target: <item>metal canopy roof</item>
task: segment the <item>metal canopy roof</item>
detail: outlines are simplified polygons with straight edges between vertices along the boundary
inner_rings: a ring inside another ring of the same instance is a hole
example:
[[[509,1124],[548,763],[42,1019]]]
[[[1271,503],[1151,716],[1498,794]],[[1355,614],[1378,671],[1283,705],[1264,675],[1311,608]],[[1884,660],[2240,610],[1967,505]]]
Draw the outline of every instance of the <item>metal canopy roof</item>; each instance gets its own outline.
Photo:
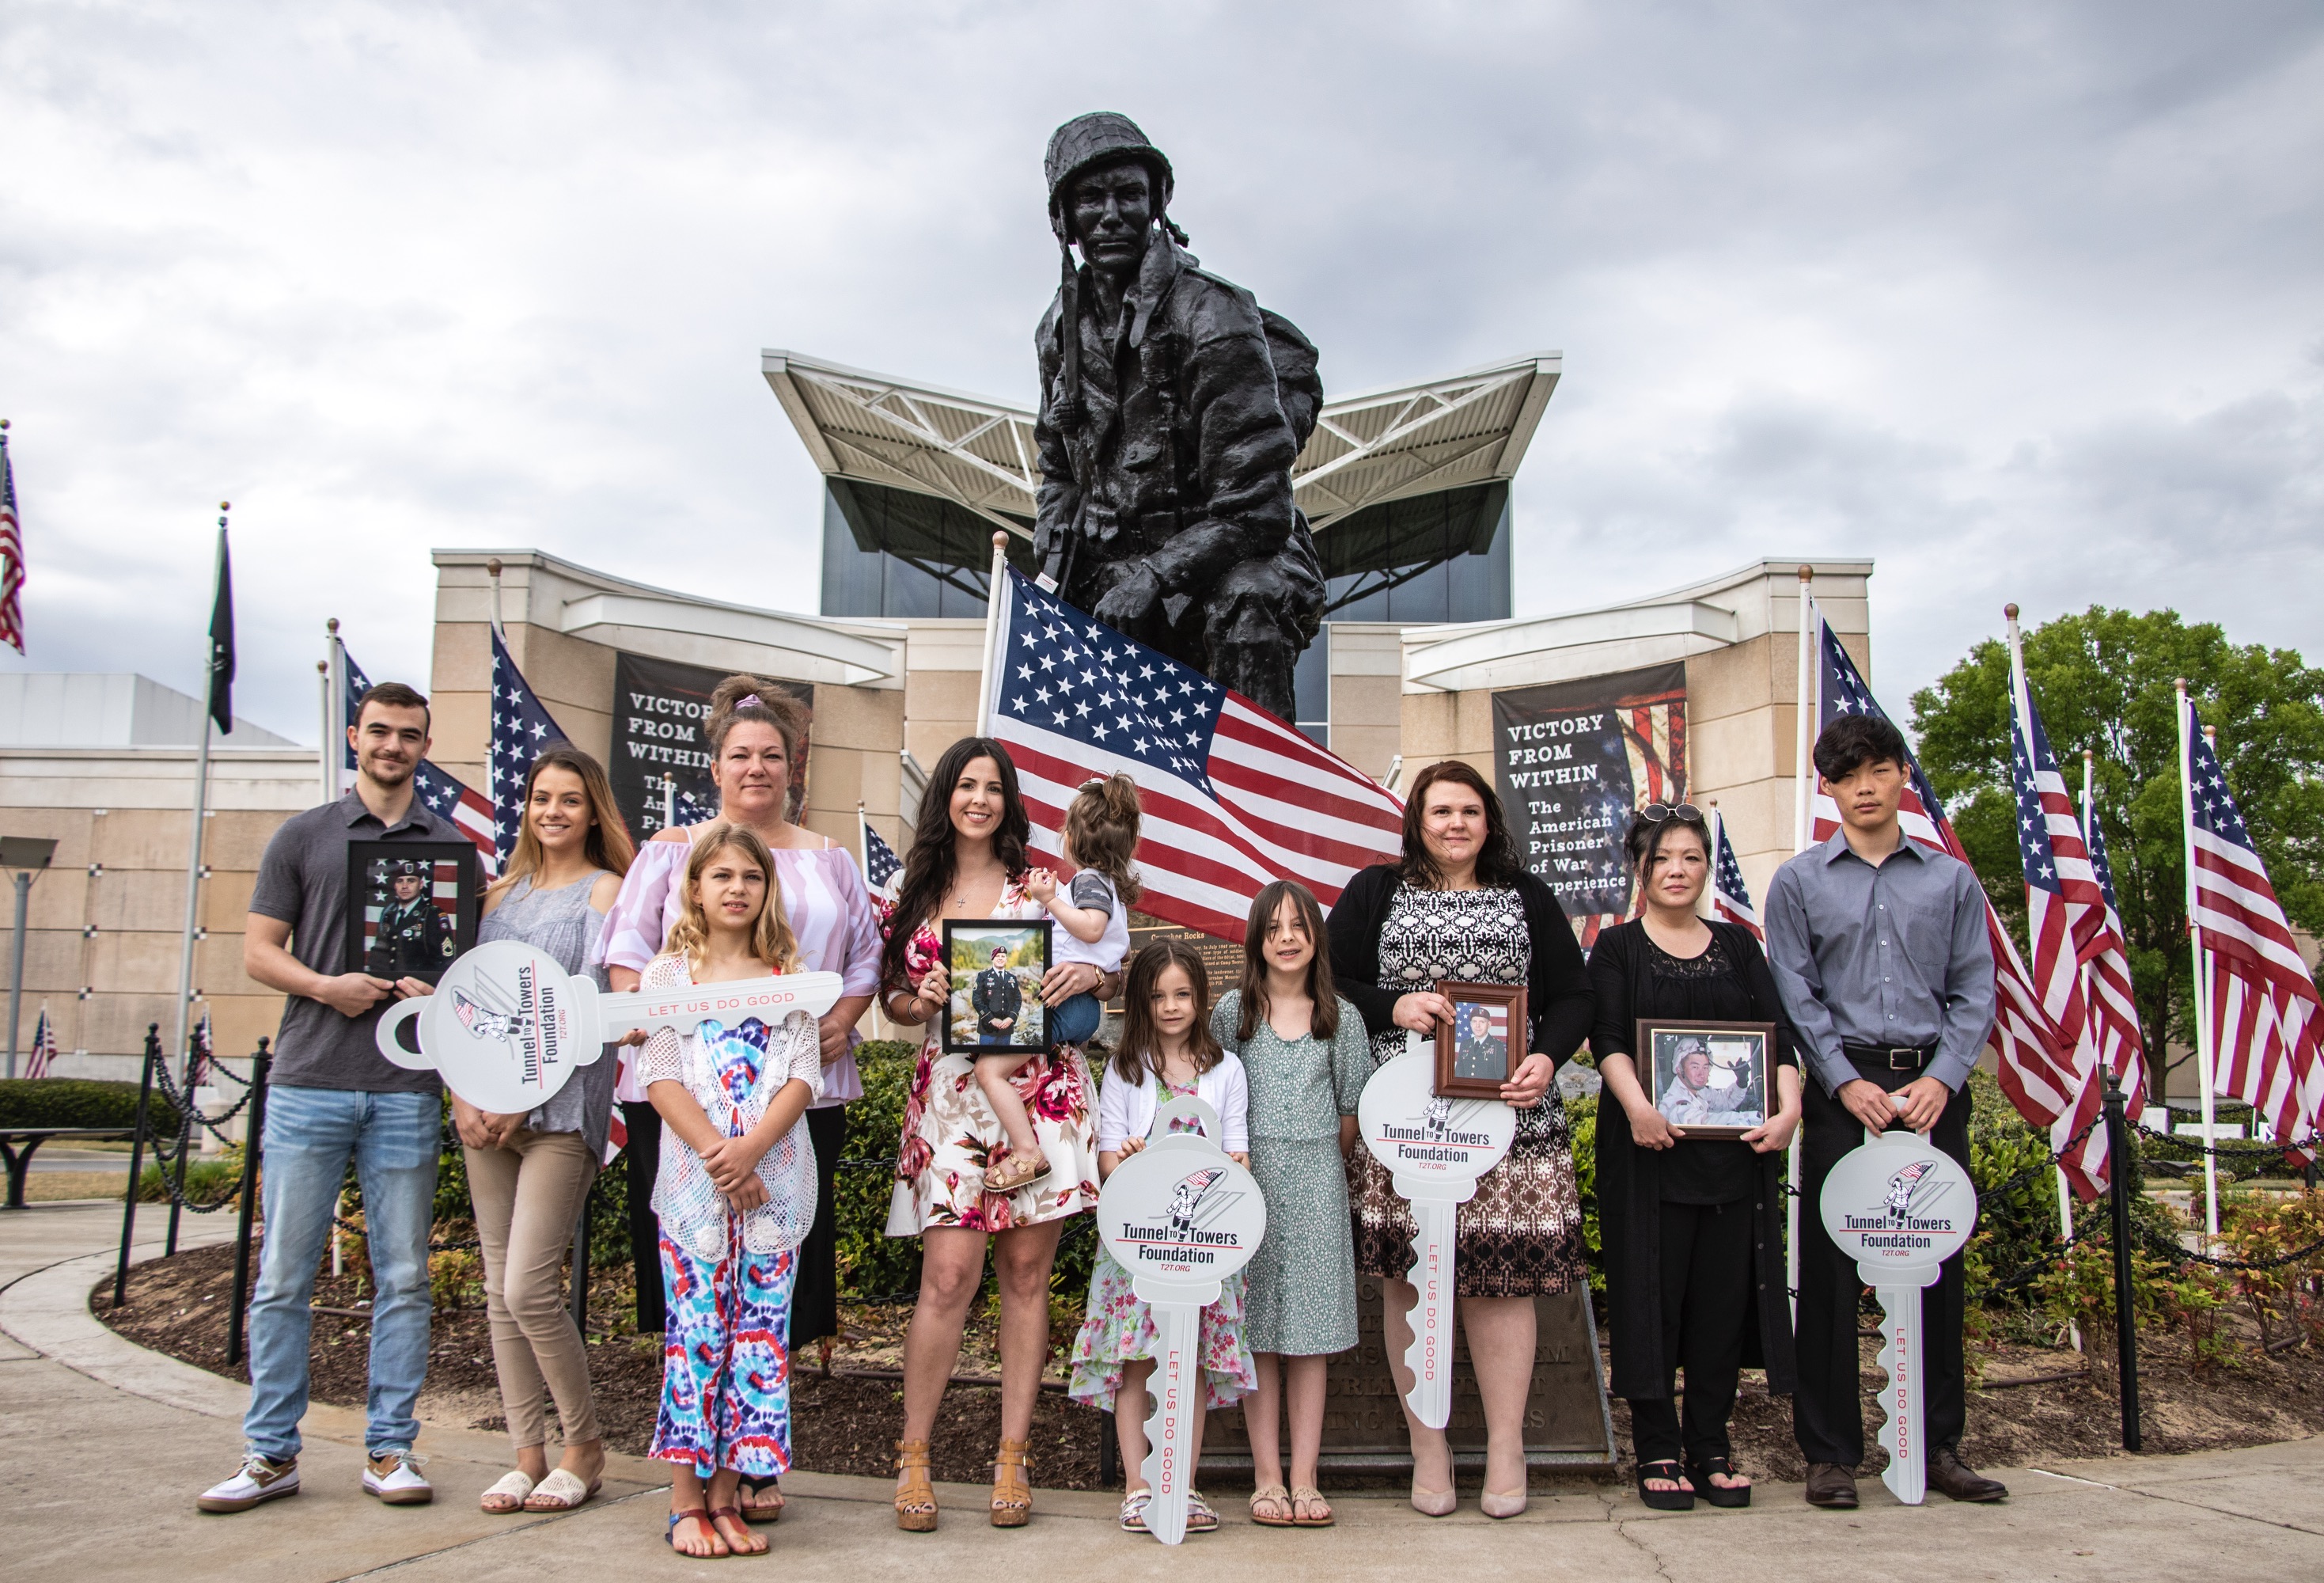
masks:
[[[1031,412],[994,400],[907,382],[783,350],[762,352],[762,371],[819,469],[827,477],[863,481],[946,498],[1019,534],[1029,535],[1039,479]],[[1560,375],[1562,354],[1550,352],[1516,358],[1462,375],[1328,401],[1293,473],[1296,500],[1317,531],[1367,505],[1514,477]]]

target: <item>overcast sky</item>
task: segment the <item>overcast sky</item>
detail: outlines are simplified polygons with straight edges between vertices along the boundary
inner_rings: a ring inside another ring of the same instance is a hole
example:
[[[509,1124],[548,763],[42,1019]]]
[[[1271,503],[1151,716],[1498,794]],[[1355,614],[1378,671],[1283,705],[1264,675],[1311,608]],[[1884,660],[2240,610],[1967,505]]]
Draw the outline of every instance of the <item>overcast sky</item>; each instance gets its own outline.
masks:
[[[1207,266],[1252,289],[1319,343],[1328,393],[1412,381],[1537,349],[1562,349],[1566,372],[1516,486],[1517,611],[1541,614],[1639,595],[1763,556],[1873,556],[1875,685],[1895,712],[2020,602],[2034,620],[2099,601],[2221,621],[2235,640],[2324,650],[2324,13],[2311,4],[1674,6],[847,5],[150,5],[8,0],[0,15],[0,411],[12,430],[29,561],[27,669],[133,671],[195,688],[216,502],[234,501],[243,715],[312,741],[321,623],[337,615],[369,673],[427,680],[436,547],[534,547],[625,577],[776,606],[813,608],[819,480],[758,369],[769,346],[1031,404],[1031,329],[1056,282],[1039,158],[1054,125],[1091,107],[1130,113],[1176,162],[1178,217]]]

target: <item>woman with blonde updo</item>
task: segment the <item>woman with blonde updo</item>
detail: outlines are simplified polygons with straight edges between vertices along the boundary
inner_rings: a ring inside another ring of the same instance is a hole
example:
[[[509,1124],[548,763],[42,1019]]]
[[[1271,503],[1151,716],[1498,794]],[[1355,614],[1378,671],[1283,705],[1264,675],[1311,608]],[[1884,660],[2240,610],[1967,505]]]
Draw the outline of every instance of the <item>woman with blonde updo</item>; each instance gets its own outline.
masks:
[[[798,971],[832,971],[843,976],[843,995],[819,1023],[823,1078],[821,1095],[807,1113],[819,1187],[814,1227],[798,1250],[798,1280],[790,1307],[788,1341],[792,1348],[835,1333],[837,1316],[835,1170],[844,1134],[844,1106],[863,1093],[852,1052],[855,1029],[879,981],[881,940],[867,888],[850,848],[791,821],[805,788],[812,712],[781,683],[750,675],[733,675],[714,690],[703,734],[721,804],[715,819],[695,827],[665,829],[641,847],[604,926],[602,949],[613,989],[635,989],[642,971],[662,950],[684,905],[683,877],[695,844],[721,823],[750,830],[770,852],[783,917],[796,942]],[[625,1073],[620,1091],[629,1128],[630,1201],[641,1330],[663,1328],[657,1229],[648,1199],[658,1165],[659,1118],[633,1078]],[[773,1480],[743,1479],[743,1512],[753,1521],[775,1521],[784,1501]]]

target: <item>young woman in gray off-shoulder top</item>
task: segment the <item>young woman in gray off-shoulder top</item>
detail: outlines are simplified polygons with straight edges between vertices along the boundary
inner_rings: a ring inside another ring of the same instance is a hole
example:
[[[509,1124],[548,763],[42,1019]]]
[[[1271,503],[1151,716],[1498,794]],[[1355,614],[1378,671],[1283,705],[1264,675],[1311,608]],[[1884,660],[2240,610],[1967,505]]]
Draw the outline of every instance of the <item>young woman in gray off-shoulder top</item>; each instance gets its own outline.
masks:
[[[1245,1338],[1255,1358],[1257,1390],[1243,1404],[1257,1487],[1250,1502],[1253,1521],[1268,1526],[1323,1526],[1333,1516],[1315,1484],[1323,1413],[1327,1356],[1353,1347],[1359,1336],[1354,1250],[1343,1157],[1355,1138],[1357,1101],[1373,1069],[1364,1025],[1354,1005],[1335,995],[1324,946],[1324,917],[1314,896],[1296,882],[1278,881],[1260,890],[1248,919],[1242,985],[1222,997],[1213,1014],[1213,1032],[1243,1063],[1249,1091],[1250,1166],[1266,1199],[1268,1235],[1246,1271]],[[1287,1399],[1292,1486],[1282,1483],[1277,1430]]]

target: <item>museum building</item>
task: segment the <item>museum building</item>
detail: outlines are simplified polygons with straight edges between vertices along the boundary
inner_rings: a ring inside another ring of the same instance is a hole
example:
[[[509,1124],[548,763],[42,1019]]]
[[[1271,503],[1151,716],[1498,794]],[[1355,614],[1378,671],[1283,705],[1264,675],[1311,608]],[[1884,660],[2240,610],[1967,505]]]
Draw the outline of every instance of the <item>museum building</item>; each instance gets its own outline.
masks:
[[[1545,352],[1452,376],[1328,401],[1293,477],[1329,580],[1325,625],[1295,676],[1299,727],[1394,791],[1411,769],[1447,755],[1466,758],[1512,794],[1508,720],[1562,713],[1605,724],[1615,801],[1663,793],[1718,800],[1755,894],[1791,848],[1800,572],[1812,569],[1818,604],[1868,670],[1868,560],[1761,560],[1660,593],[1541,588],[1554,573],[1520,564],[1511,542],[1511,489],[1561,377],[1561,356]],[[724,673],[745,669],[797,687],[816,710],[803,822],[853,847],[859,805],[885,839],[899,846],[936,754],[974,727],[992,532],[1006,532],[1011,561],[1028,572],[1038,470],[1030,409],[770,350],[761,370],[785,417],[823,476],[821,595],[812,616],[652,587],[530,549],[439,549],[431,677],[436,763],[474,786],[484,785],[495,610],[524,680],[569,738],[606,761],[636,833],[697,816],[708,789],[699,728],[708,690]],[[177,967],[194,740],[60,742],[53,715],[0,710],[0,811],[11,833],[55,837],[57,856],[32,890],[24,1025],[42,1000],[58,1019],[64,1072],[131,1077],[146,1023],[168,1024]],[[241,726],[214,754],[211,826],[195,979],[224,1052],[246,1051],[279,1017],[281,1000],[241,975],[240,930],[257,858],[275,824],[323,795],[319,755]],[[1543,835],[1576,821],[1527,819],[1512,805],[1513,822],[1546,877],[1572,842]],[[1522,570],[1534,604],[1574,606],[1559,616],[1513,617],[1513,583]]]

